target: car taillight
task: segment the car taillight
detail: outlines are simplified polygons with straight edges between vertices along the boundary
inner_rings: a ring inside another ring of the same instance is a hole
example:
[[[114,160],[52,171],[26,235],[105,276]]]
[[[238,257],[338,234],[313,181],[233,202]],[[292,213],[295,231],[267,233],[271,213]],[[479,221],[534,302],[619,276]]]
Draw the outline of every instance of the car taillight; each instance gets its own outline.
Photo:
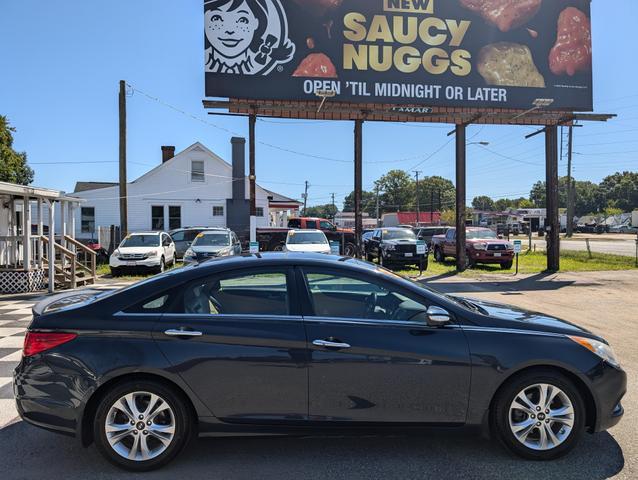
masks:
[[[70,341],[76,338],[78,334],[70,333],[52,333],[30,332],[26,333],[23,349],[23,356],[28,357],[45,351]]]

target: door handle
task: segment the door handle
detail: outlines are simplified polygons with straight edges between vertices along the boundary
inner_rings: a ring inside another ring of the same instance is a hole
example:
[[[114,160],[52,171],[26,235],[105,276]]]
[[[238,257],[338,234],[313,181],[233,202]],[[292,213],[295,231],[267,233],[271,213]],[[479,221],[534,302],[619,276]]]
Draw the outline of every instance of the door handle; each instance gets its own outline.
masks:
[[[312,342],[313,345],[328,348],[332,348],[341,349],[350,348],[351,346],[350,344],[346,343],[339,342],[335,342],[324,340],[317,339]]]
[[[203,333],[200,331],[189,330],[179,329],[169,329],[164,332],[164,333],[169,336],[192,336],[190,337],[202,336]]]

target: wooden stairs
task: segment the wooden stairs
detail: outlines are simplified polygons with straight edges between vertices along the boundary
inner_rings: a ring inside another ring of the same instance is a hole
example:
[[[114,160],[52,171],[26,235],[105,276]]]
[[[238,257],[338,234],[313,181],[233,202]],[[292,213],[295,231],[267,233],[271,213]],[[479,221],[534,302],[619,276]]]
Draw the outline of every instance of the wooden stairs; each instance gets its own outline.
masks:
[[[90,285],[95,283],[97,278],[96,269],[96,252],[90,249],[80,242],[69,236],[65,236],[61,239],[64,245],[55,242],[54,249],[55,252],[53,262],[55,285],[56,288],[67,289],[74,289],[80,286]],[[49,238],[45,236],[40,237],[43,244],[43,254],[42,259],[47,276],[52,263],[49,257]]]

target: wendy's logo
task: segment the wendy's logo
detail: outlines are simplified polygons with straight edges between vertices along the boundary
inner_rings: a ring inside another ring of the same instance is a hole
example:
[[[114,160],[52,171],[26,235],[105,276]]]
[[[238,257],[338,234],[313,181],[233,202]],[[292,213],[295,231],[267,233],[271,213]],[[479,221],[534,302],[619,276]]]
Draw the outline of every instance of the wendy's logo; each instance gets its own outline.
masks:
[[[205,16],[205,71],[213,73],[230,73],[246,75],[267,75],[278,65],[287,63],[291,60],[295,51],[295,45],[289,40],[287,19],[280,0],[204,0]]]

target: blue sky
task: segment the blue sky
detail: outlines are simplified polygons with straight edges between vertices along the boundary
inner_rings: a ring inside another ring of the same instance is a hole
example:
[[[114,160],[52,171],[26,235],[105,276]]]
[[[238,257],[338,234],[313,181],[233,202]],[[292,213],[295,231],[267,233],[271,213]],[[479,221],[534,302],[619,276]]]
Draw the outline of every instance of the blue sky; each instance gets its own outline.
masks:
[[[35,185],[72,191],[76,180],[117,181],[118,136],[117,103],[118,81],[123,78],[138,90],[128,98],[129,179],[134,179],[160,162],[160,145],[175,145],[178,151],[199,140],[224,158],[230,159],[230,132],[247,136],[247,119],[207,116],[201,104],[203,93],[202,0],[112,0],[104,3],[81,0],[0,0],[0,43],[2,50],[0,81],[0,114],[7,115],[17,130],[14,147],[26,153],[36,173]],[[575,130],[575,177],[580,180],[598,181],[617,170],[638,170],[638,65],[632,46],[638,19],[637,0],[592,1],[593,12],[595,110],[601,112],[620,115],[608,124],[590,124]],[[266,119],[257,122],[257,141],[342,161],[315,160],[261,144],[257,144],[257,179],[264,187],[298,198],[305,180],[310,181],[309,204],[328,203],[333,192],[339,202],[352,188],[352,123]],[[542,135],[526,141],[523,137],[535,129],[524,127],[471,126],[468,133],[472,141],[490,141],[488,149],[475,145],[468,146],[468,202],[475,195],[487,194],[496,198],[526,196],[534,182],[544,178],[544,143]],[[369,123],[364,126],[364,186],[369,189],[375,179],[392,168],[419,169],[426,175],[440,175],[454,179],[454,145],[445,134],[451,129],[448,125]],[[168,107],[165,103],[198,117],[201,122]],[[561,175],[566,172],[566,161],[559,164]],[[140,91],[162,101],[151,100]]]

